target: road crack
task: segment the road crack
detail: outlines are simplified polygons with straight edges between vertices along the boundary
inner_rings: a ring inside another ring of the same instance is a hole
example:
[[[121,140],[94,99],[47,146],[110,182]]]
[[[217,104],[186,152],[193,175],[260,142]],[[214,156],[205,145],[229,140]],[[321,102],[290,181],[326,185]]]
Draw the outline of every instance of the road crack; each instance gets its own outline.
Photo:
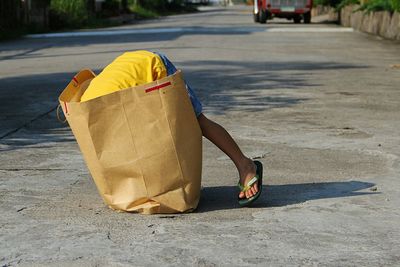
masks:
[[[50,110],[35,117],[29,121],[20,126],[15,129],[11,130],[10,131],[6,133],[1,136],[0,135],[0,140],[4,139],[9,136],[15,133],[24,128],[25,128],[34,122],[42,118],[47,115],[56,110],[58,105],[57,106],[50,109]]]

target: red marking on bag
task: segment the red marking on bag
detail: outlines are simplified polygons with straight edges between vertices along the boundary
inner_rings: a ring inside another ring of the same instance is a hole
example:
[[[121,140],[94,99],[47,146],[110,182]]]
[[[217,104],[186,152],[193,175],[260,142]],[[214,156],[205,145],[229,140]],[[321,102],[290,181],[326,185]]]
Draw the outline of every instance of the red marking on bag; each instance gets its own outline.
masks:
[[[68,110],[66,102],[64,102],[65,112],[67,114],[68,114]]]
[[[73,81],[77,84],[74,85],[77,86],[79,83],[76,77],[73,77]]]
[[[171,85],[171,82],[167,82],[162,84],[146,89],[145,92],[147,93],[155,90],[159,90],[160,89],[168,86]]]

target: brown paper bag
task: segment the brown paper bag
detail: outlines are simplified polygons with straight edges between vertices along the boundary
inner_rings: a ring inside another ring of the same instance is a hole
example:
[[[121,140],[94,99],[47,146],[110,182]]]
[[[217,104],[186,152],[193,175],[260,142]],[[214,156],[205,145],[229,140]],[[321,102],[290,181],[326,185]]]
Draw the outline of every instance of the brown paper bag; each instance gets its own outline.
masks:
[[[104,201],[113,209],[136,212],[146,214],[187,212],[196,208],[200,197],[200,191],[202,160],[202,133],[186,91],[184,82],[180,70],[175,74],[148,84],[122,90],[85,102],[80,102],[80,98],[95,74],[89,70],[83,70],[77,74],[60,95],[59,100],[67,120],[75,136],[91,174]]]

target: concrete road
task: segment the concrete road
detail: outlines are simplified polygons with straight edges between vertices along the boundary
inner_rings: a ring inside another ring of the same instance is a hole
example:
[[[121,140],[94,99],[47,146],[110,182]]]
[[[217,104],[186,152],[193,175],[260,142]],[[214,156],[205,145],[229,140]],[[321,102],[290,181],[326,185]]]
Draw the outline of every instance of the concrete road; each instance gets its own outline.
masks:
[[[100,29],[75,36],[29,38],[0,44],[0,266],[318,266],[395,266],[400,264],[400,122],[400,69],[394,65],[400,63],[400,44],[356,32],[331,24],[316,23],[295,25],[284,20],[275,20],[265,25],[253,24],[250,7],[236,6],[225,9],[209,9],[199,13],[153,20],[113,29],[118,34]],[[207,115],[227,128],[247,155],[258,158],[265,164],[265,193],[253,208],[239,208],[236,202],[236,185],[238,176],[232,162],[208,141],[204,142],[203,190],[201,202],[196,212],[182,215],[152,216],[113,212],[102,203],[69,128],[56,120],[54,109],[57,104],[57,97],[74,73],[83,68],[89,68],[99,71],[122,52],[137,49],[157,50],[165,53],[180,67],[201,98]]]

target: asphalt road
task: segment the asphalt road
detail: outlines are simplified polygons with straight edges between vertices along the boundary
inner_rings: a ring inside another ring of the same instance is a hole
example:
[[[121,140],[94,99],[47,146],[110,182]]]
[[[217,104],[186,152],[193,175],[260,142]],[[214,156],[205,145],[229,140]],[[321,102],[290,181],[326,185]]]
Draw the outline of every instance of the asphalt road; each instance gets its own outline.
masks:
[[[199,13],[164,18],[116,28],[61,36],[36,36],[0,44],[0,266],[251,266],[394,266],[400,264],[400,141],[400,68],[400,44],[360,33],[332,24],[317,23],[296,25],[284,20],[275,20],[265,25],[253,24],[250,7],[236,6],[225,9],[209,9]],[[236,185],[238,177],[233,164],[216,147],[204,140],[202,196],[198,210],[191,214],[163,216],[159,215],[149,216],[113,212],[102,203],[69,128],[56,120],[54,109],[57,105],[57,97],[74,74],[82,68],[90,68],[98,72],[123,51],[142,49],[164,52],[180,68],[203,102],[205,114],[226,127],[247,155],[258,158],[265,164],[265,192],[254,208],[239,208],[236,202]]]

